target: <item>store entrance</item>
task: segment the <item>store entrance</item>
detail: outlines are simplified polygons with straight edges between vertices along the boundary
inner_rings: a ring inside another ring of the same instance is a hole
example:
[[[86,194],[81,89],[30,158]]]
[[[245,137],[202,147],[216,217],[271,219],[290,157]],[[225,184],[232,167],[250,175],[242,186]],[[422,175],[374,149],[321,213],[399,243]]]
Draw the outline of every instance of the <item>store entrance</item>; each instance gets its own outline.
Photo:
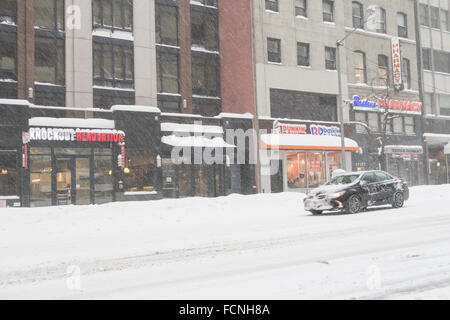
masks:
[[[56,156],[56,205],[87,205],[91,204],[91,179],[90,156],[83,157],[73,156]]]

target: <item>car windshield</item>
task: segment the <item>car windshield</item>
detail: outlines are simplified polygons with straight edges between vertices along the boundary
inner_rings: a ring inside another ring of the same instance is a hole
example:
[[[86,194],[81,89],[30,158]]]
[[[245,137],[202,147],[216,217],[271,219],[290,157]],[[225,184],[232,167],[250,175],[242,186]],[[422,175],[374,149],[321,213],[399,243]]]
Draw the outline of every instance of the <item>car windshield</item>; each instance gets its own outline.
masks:
[[[330,185],[333,185],[348,184],[352,183],[357,180],[360,176],[360,174],[353,174],[349,175],[341,175],[334,178],[329,182],[326,184]]]

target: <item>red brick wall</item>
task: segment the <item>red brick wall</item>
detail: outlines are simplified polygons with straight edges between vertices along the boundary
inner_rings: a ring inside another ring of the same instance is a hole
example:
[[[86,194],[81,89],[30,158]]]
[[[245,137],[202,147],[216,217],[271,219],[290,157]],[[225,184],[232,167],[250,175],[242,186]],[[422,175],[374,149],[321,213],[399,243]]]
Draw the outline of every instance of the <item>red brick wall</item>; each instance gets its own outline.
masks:
[[[28,99],[28,88],[34,88],[34,0],[17,0],[17,49],[18,95],[18,99],[26,99],[33,103],[34,99]]]
[[[182,97],[181,106],[181,113],[192,113],[192,76],[191,53],[191,37],[190,14],[190,0],[180,0],[178,10],[178,32],[180,52],[179,59],[179,69],[180,91]],[[183,104],[184,98],[187,102],[187,109],[184,109]]]
[[[252,65],[251,0],[219,0],[219,42],[221,58],[221,67],[220,65],[221,80],[222,111],[234,113],[254,113],[253,65]]]

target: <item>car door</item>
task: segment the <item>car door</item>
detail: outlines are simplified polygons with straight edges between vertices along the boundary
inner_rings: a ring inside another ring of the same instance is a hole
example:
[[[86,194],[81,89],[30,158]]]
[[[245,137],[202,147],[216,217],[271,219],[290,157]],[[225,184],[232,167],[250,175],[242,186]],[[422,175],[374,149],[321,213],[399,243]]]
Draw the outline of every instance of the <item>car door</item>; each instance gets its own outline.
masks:
[[[362,178],[362,182],[363,180],[365,184],[361,187],[367,192],[367,202],[369,206],[372,202],[374,202],[378,201],[377,200],[379,191],[377,177],[376,179],[375,173],[371,172],[365,174]]]
[[[394,192],[394,187],[395,181],[392,176],[380,171],[381,172],[376,172],[375,174],[379,183],[379,200],[377,201],[388,201],[392,196]]]

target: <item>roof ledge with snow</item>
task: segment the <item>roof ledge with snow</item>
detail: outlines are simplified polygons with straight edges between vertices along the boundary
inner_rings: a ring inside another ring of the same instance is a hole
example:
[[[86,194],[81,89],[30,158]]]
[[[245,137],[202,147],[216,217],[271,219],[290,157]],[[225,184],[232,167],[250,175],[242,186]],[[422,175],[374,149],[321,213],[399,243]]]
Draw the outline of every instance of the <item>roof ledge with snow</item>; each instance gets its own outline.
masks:
[[[324,136],[305,134],[306,135],[292,134],[265,134],[261,136],[261,147],[265,149],[299,150],[314,150],[341,151],[341,137],[333,136]],[[359,151],[359,145],[353,140],[345,137],[345,147],[346,151]]]

